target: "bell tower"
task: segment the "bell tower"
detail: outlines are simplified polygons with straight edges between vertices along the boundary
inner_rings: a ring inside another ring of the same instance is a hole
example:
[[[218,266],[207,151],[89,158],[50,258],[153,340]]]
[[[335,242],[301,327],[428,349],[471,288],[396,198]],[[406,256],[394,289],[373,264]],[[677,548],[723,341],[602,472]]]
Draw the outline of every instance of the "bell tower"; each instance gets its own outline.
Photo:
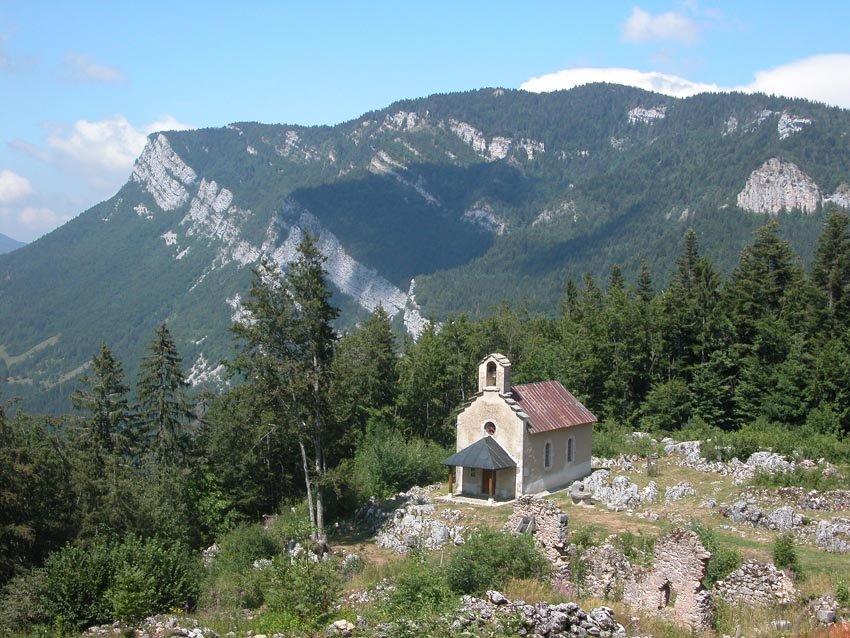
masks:
[[[497,353],[493,353],[484,358],[479,365],[478,391],[496,391],[503,395],[511,392],[511,363],[504,355]]]

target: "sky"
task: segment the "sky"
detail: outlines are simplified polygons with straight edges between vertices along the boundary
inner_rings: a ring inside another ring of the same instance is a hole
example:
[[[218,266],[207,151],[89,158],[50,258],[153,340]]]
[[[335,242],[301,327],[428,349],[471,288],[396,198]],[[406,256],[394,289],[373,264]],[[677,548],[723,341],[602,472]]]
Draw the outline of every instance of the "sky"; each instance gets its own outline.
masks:
[[[299,124],[336,124],[404,98],[496,86],[539,91],[555,90],[595,81],[622,82],[681,97],[702,91],[744,90],[803,97],[850,109],[850,44],[845,33],[850,20],[850,1],[684,1],[594,2],[565,0],[384,2],[192,1],[171,2],[0,0],[0,233],[30,242],[115,193],[127,179],[149,133],[159,130],[221,126],[238,121]]]

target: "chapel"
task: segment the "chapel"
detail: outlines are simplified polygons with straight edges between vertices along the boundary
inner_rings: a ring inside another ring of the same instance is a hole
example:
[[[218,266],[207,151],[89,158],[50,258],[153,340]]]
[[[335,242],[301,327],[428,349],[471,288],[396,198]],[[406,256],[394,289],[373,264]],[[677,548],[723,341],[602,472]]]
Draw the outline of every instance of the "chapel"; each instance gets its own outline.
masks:
[[[511,362],[503,355],[493,352],[479,363],[478,391],[460,410],[457,417],[456,453],[442,462],[449,467],[450,491],[454,494],[488,497],[492,499],[509,500],[522,495],[557,490],[591,473],[592,424],[597,421],[596,417],[557,381],[547,381],[511,386]]]

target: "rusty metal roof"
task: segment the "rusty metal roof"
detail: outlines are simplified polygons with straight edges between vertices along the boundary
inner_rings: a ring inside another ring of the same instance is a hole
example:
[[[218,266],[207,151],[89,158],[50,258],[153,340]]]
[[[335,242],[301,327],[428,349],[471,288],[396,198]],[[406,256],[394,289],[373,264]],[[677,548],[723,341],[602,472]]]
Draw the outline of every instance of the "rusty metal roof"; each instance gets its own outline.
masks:
[[[561,429],[596,422],[597,418],[567,390],[558,381],[546,381],[520,385],[511,387],[512,396],[520,410],[528,415],[529,432],[537,433]]]

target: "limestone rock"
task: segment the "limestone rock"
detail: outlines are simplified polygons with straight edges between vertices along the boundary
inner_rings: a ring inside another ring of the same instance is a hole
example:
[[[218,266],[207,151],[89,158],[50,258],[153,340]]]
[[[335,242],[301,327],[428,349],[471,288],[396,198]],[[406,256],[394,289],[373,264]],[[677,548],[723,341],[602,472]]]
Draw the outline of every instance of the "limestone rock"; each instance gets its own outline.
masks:
[[[737,196],[737,205],[746,211],[775,215],[784,210],[788,211],[798,209],[808,213],[813,213],[821,203],[821,194],[817,184],[794,164],[790,162],[784,162],[777,158],[772,158],[751,173],[744,188]]]
[[[827,520],[823,520],[818,523],[815,533],[816,543],[818,547],[832,553],[845,553],[850,552],[850,518],[834,518]]]
[[[131,178],[151,194],[159,207],[165,211],[171,211],[181,207],[189,200],[189,192],[186,187],[192,185],[198,177],[195,171],[182,160],[172,148],[167,138],[161,133],[148,141],[140,156],[135,162]]]
[[[585,565],[585,574],[581,587],[584,595],[601,598],[611,598],[618,590],[622,592],[625,587],[625,583],[633,579],[632,565],[624,554],[612,545],[607,543],[597,547],[592,547],[586,551],[583,557]]]
[[[769,607],[781,604],[789,604],[795,602],[799,595],[793,582],[783,571],[779,570],[771,563],[764,563],[753,560],[748,560],[739,568],[715,585],[714,592],[717,597],[733,605]]]
[[[685,482],[681,482],[673,486],[668,487],[665,492],[665,502],[669,503],[686,497],[696,496],[696,491],[690,483]]]

